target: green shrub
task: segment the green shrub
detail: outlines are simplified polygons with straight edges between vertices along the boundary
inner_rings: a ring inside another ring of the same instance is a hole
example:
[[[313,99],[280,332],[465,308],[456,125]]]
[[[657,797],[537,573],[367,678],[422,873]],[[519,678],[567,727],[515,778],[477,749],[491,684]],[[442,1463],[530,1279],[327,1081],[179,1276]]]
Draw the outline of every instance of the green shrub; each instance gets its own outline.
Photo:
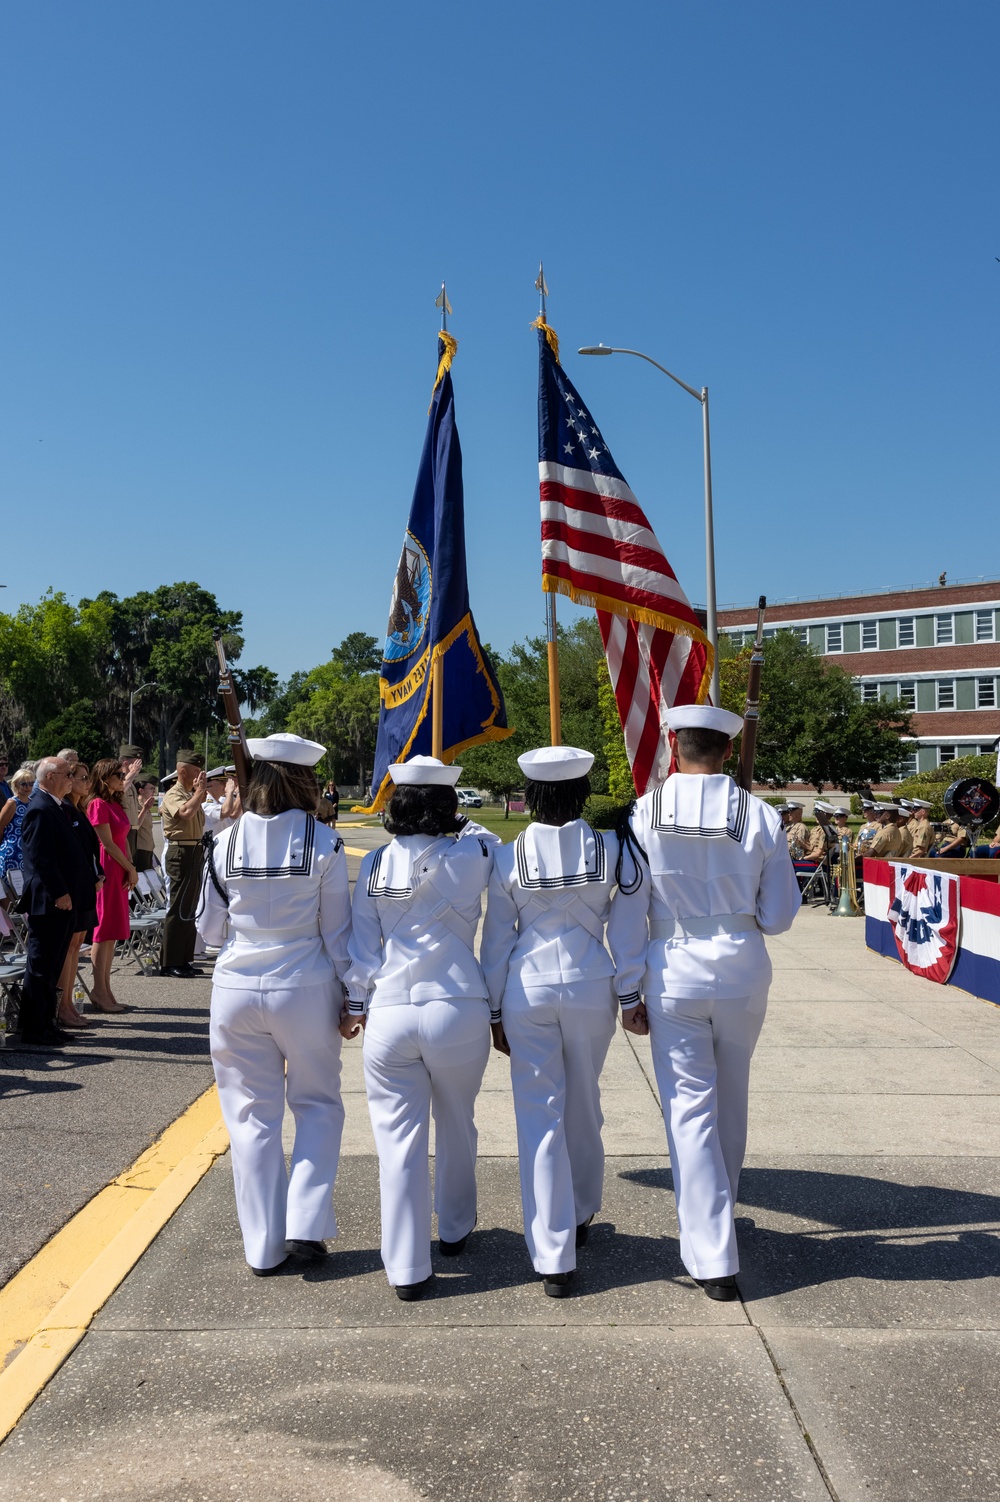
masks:
[[[594,794],[588,799],[581,816],[595,828],[602,829],[614,829],[620,819],[629,809],[631,801],[624,803],[620,800],[608,795]]]

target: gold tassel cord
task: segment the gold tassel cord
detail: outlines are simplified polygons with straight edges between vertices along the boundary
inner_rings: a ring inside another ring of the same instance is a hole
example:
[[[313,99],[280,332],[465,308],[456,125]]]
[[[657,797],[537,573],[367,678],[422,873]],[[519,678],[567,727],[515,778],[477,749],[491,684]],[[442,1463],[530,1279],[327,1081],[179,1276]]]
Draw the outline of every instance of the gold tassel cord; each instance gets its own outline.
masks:
[[[434,396],[444,377],[445,373],[450,370],[458,345],[457,339],[445,330],[441,330],[437,336],[445,348],[440,359],[432,392],[431,402],[428,408],[428,414],[433,404]]]
[[[547,322],[544,316],[540,314],[529,326],[534,329],[543,331],[547,342],[557,363],[561,363],[559,352],[559,341],[557,333]]]

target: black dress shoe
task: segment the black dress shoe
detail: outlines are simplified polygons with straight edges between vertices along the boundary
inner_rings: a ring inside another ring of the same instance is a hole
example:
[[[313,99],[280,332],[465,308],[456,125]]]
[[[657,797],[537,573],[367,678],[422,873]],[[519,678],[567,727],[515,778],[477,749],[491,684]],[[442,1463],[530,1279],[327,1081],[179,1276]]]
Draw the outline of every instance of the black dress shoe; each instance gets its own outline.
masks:
[[[561,1298],[570,1297],[572,1293],[571,1284],[572,1273],[567,1272],[543,1275],[543,1290],[546,1296],[553,1298]]]
[[[19,1046],[32,1049],[54,1049],[63,1047],[70,1037],[69,1033],[57,1036],[54,1030],[50,1032],[30,1033],[22,1033],[20,1039]]]
[[[396,1285],[394,1289],[396,1295],[399,1300],[407,1302],[420,1300],[424,1294],[431,1291],[434,1281],[434,1275],[432,1274],[420,1282],[409,1285]]]
[[[199,977],[204,973],[199,969],[190,965],[181,965],[179,966],[165,967],[160,969],[160,975],[164,977],[179,978],[192,978]]]
[[[693,1279],[701,1287],[709,1298],[721,1302],[729,1302],[738,1300],[739,1295],[734,1274],[722,1277],[707,1279]]]
[[[586,1221],[577,1226],[576,1231],[575,1244],[578,1249],[585,1246],[588,1240],[590,1226],[594,1218],[593,1213]]]
[[[290,1254],[299,1256],[314,1260],[323,1259],[329,1255],[325,1242],[320,1240],[288,1239],[286,1243],[286,1251]]]
[[[278,1273],[287,1264],[288,1258],[287,1255],[282,1261],[272,1267],[264,1268],[258,1268],[248,1265],[250,1271],[255,1277],[264,1278],[272,1276]]]

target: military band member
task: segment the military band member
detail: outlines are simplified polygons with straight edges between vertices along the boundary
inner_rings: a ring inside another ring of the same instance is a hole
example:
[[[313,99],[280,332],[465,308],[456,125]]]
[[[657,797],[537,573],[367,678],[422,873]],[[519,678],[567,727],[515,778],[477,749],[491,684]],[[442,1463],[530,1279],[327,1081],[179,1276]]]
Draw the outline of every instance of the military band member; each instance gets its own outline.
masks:
[[[897,806],[897,829],[900,839],[900,859],[908,859],[912,852],[912,836],[908,822],[909,809],[908,805],[901,803]]]
[[[161,945],[161,975],[188,978],[203,973],[191,964],[196,945],[196,922],[203,868],[202,837],[205,826],[203,807],[207,792],[204,758],[190,749],[178,750],[176,761],[176,779],[164,797],[161,812],[164,839],[169,846],[164,856],[164,866],[169,882],[168,912],[163,925]]]
[[[862,800],[863,821],[857,833],[856,841],[859,856],[865,854],[868,846],[879,828],[878,819],[874,803],[867,800]]]
[[[788,848],[793,860],[799,861],[813,859],[811,852],[813,844],[812,833],[802,820],[802,805],[795,801],[789,800],[780,810],[785,816],[784,829]]]
[[[434,1198],[442,1255],[460,1255],[477,1219],[475,1102],[489,1056],[491,1024],[496,1045],[503,1043],[499,1007],[491,1014],[484,977],[474,952],[475,935],[493,864],[492,845],[474,836],[461,837],[455,786],[462,770],[431,757],[417,756],[388,768],[395,787],[384,821],[393,841],[365,855],[355,888],[348,977],[349,1004],[342,1021],[343,1036],[352,1037],[364,1025],[363,1065],[372,1126],[379,1158],[382,1221],[381,1252],[389,1283],[402,1301],[413,1301],[428,1291],[432,1279],[429,1132],[432,1113],[436,1131]]]
[[[247,740],[253,762],[244,815],[217,838],[205,876],[199,925],[207,944],[221,947],[213,978],[210,1043],[223,1117],[230,1135],[237,1207],[247,1262],[257,1277],[275,1273],[292,1253],[313,1259],[326,1256],[325,1239],[337,1235],[332,1199],[344,1119],[340,1089],[342,982],[347,969],[350,902],[346,859],[340,839],[314,819],[319,787],[312,769],[326,748],[292,734]],[[296,1122],[290,1169],[286,1172],[281,1130],[286,1103]]]
[[[895,804],[878,803],[874,806],[878,820],[878,828],[864,851],[866,857],[879,860],[901,860],[902,842],[897,824],[898,810]]]
[[[594,829],[580,816],[589,794],[593,753],[563,746],[537,749],[518,757],[533,822],[513,843],[496,848],[480,955],[494,1013],[502,1006],[503,1029],[510,1050],[525,1237],[532,1262],[549,1297],[568,1297],[578,1248],[586,1242],[589,1224],[602,1204],[604,1158],[599,1081],[615,1026],[618,1005],[612,984],[614,966],[604,942],[618,855],[617,837]]]
[[[934,841],[934,832],[928,812],[932,806],[930,802],[920,799],[911,799],[912,817],[909,826],[912,844],[911,856],[914,860],[928,856]]]
[[[623,1006],[636,1014],[631,1029],[649,1031],[654,1067],[663,1106],[676,1195],[682,1261],[690,1274],[714,1300],[736,1299],[735,1277],[739,1264],[733,1213],[746,1142],[750,1060],[764,1020],[772,968],[762,936],[789,930],[800,907],[799,887],[775,810],[741,789],[721,770],[743,721],[736,715],[708,706],[683,706],[668,711],[666,724],[680,770],[637,802],[631,827],[647,859],[637,891],[617,890],[607,934],[616,963],[615,987]]]

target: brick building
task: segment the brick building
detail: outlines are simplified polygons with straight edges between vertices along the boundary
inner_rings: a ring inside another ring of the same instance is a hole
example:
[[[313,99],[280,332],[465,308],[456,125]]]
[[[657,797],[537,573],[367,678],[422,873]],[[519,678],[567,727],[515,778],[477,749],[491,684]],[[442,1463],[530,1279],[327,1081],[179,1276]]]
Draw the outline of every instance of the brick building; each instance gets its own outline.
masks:
[[[768,603],[765,634],[771,636],[781,629],[792,629],[824,656],[837,662],[854,677],[863,698],[894,697],[914,710],[912,751],[902,770],[904,777],[968,754],[991,752],[1000,736],[1000,579],[980,582]],[[718,612],[719,634],[727,633],[739,644],[752,640],[757,625],[755,608],[726,608]]]

